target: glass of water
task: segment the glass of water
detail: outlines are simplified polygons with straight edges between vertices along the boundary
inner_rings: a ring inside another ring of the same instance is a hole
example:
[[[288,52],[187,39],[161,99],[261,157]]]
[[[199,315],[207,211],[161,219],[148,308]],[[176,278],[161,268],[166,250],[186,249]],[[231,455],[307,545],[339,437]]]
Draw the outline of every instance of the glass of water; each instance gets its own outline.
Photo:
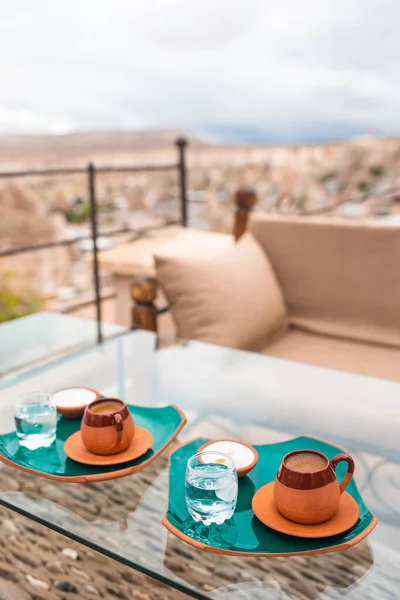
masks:
[[[228,456],[222,453],[209,451],[204,451],[193,456],[188,460],[186,472],[185,487],[185,496],[188,512],[195,521],[201,521],[204,525],[221,524],[232,517],[236,506],[238,491],[238,481],[236,469],[233,460]]]
[[[56,430],[57,416],[56,407],[53,401],[52,395],[44,392],[35,392],[20,396],[16,402],[14,412],[16,427],[16,432],[21,446],[25,447],[30,450],[35,450],[42,447],[49,447],[54,441],[56,437]]]

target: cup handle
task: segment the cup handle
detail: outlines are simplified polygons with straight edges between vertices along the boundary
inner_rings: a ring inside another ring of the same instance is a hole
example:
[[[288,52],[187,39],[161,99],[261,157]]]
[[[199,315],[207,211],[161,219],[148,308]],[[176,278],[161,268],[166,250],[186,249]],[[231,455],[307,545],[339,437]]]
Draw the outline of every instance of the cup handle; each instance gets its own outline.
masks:
[[[342,461],[346,462],[348,466],[347,472],[345,476],[340,484],[340,494],[342,494],[352,478],[354,473],[355,467],[354,461],[352,457],[346,454],[338,454],[331,460],[331,464],[334,470],[336,471],[337,464]]]
[[[114,415],[114,422],[116,430],[117,436],[117,440],[115,446],[119,446],[122,440],[123,430],[123,419],[121,415],[117,413],[117,414]]]

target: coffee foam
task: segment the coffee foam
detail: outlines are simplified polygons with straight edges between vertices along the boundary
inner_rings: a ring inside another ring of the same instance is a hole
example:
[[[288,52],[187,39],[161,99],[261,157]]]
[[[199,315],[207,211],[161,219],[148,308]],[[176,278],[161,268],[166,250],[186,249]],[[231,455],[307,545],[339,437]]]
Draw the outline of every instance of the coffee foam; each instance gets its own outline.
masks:
[[[295,454],[289,457],[285,461],[285,465],[290,469],[302,473],[312,473],[323,470],[327,465],[326,459],[317,454],[309,452],[300,452],[302,453]]]
[[[112,414],[120,410],[122,405],[118,402],[110,400],[105,400],[100,403],[96,404],[90,409],[92,413],[99,414]]]

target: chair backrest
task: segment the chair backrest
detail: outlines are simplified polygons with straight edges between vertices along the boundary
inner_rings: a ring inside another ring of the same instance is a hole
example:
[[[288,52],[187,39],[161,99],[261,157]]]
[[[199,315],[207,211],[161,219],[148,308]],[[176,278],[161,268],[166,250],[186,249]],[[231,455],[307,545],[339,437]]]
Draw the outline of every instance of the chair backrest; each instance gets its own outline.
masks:
[[[283,291],[290,320],[293,325],[313,332],[400,347],[400,227],[386,225],[373,221],[351,221],[340,219],[266,215],[256,213],[251,218],[249,228],[266,252],[272,264]]]

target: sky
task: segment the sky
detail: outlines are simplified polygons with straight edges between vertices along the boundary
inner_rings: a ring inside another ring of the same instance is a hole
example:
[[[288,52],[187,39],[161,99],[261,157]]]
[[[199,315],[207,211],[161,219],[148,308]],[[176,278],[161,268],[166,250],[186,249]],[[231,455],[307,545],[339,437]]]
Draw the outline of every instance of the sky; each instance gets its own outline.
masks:
[[[29,0],[1,0],[0,39],[0,133],[67,133],[72,131],[165,128],[203,134],[225,141],[257,141],[287,143],[339,139],[361,134],[400,135],[400,38],[398,34],[400,0]]]

